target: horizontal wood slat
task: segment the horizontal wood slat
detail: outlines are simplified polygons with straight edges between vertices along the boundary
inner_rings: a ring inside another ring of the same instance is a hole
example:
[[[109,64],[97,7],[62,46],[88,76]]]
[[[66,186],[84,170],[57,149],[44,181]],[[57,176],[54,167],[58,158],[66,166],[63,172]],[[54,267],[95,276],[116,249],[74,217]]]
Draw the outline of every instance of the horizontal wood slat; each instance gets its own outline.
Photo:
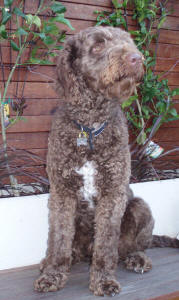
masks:
[[[56,92],[54,91],[53,87],[53,83],[35,82],[26,82],[25,85],[25,87],[23,95],[26,98],[57,98]],[[16,94],[16,82],[12,82],[9,87],[8,90],[8,97],[12,97],[13,98]],[[18,85],[18,90],[17,97],[21,97],[22,96],[23,86],[24,83],[23,82],[19,82]],[[0,87],[3,91],[3,87],[2,82]]]
[[[179,42],[179,35],[177,31],[174,31],[161,29],[160,31],[159,38],[159,42],[162,43],[177,44],[178,46]]]
[[[15,133],[18,132],[23,132],[21,133],[30,132],[37,132],[38,129],[38,132],[45,132],[49,130],[51,126],[51,124],[52,116],[48,115],[49,116],[43,115],[45,116],[24,116],[25,120],[21,120],[19,121],[8,129],[7,128],[7,132]]]
[[[169,128],[161,127],[159,131],[158,130],[156,134],[155,135],[154,141],[155,140],[163,142],[166,141],[175,143],[177,141],[178,143],[179,139],[179,128],[175,128],[167,127]]]
[[[90,5],[94,6],[95,3],[95,6],[107,7],[111,7],[111,0],[96,0],[98,1],[90,0],[85,0],[87,1],[81,0],[63,0],[64,5],[66,5],[66,3],[70,3],[81,4]],[[117,1],[120,3],[122,3],[122,0]]]
[[[164,43],[158,43],[157,46],[157,57],[160,58],[172,58],[176,59],[178,58],[179,60],[179,45],[176,45]],[[154,43],[152,43],[150,47],[151,50],[155,52],[156,48],[156,44]]]
[[[45,149],[47,148],[47,144],[49,132],[40,132],[36,131],[38,132],[27,133],[29,132],[23,133],[17,133],[19,132],[13,133],[8,133],[7,138],[7,143],[9,147],[13,147],[19,149],[39,149],[39,147],[43,149]],[[2,137],[0,134],[0,145],[2,142]]]

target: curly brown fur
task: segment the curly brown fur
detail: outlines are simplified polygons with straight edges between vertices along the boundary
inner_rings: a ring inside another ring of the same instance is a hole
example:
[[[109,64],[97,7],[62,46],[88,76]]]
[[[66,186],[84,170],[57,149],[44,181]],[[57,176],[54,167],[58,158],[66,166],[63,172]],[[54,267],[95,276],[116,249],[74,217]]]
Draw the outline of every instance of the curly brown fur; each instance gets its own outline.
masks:
[[[154,221],[149,206],[141,198],[133,197],[130,189],[130,196],[128,192],[128,200],[125,212],[122,219],[120,237],[118,247],[119,261],[125,261],[126,266],[128,269],[132,269],[127,263],[128,259],[134,256],[136,257],[136,253],[138,253],[138,259],[136,259],[136,263],[139,270],[139,264],[138,260],[142,256],[143,260],[140,266],[141,272],[148,271],[149,269],[147,261],[149,260],[143,252],[145,249],[150,248],[152,243],[153,239],[152,233],[154,225]],[[76,231],[74,240],[73,245],[73,264],[81,260],[86,261],[91,260],[93,252],[94,234],[94,211],[92,211],[87,213],[86,209],[81,208],[79,213],[76,218]],[[136,267],[133,263],[133,270],[137,272]],[[147,268],[143,267],[146,263]],[[144,258],[146,258],[145,264],[144,263]],[[151,262],[150,263],[150,268],[152,267]]]
[[[179,240],[176,238],[172,238],[168,236],[163,235],[161,236],[153,235],[153,237],[152,242],[150,246],[151,248],[154,247],[162,247],[160,248],[166,247],[179,248]]]
[[[136,86],[143,76],[142,54],[138,51],[129,34],[117,28],[105,27],[95,27],[87,29],[68,39],[63,50],[60,55],[57,66],[57,92],[61,101],[60,109],[56,113],[53,123],[49,141],[47,163],[47,170],[50,182],[49,217],[49,228],[48,247],[46,256],[41,265],[41,276],[35,281],[35,289],[39,291],[48,291],[60,289],[65,285],[72,260],[72,247],[74,247],[78,257],[83,256],[81,247],[83,243],[83,251],[93,251],[90,275],[90,289],[95,295],[114,294],[120,292],[120,286],[115,277],[115,272],[119,257],[120,251],[124,251],[123,246],[119,246],[119,240],[121,229],[121,224],[127,205],[127,189],[129,184],[130,170],[130,156],[128,144],[128,132],[126,122],[120,104],[128,98],[134,91]],[[102,133],[93,138],[94,151],[89,148],[89,143],[83,146],[77,146],[77,140],[79,133],[79,128],[75,125],[74,120],[79,124],[97,129],[106,121],[107,125]],[[84,242],[91,223],[94,223],[94,234],[90,234],[93,244]],[[85,189],[89,185],[89,191]]]

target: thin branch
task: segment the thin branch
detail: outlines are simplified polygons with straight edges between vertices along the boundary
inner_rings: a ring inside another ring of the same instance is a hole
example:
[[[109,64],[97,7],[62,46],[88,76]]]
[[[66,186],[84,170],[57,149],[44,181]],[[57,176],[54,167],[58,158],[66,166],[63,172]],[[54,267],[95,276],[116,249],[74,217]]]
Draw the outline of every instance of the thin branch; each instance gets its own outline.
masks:
[[[164,153],[159,156],[160,158],[165,156],[176,151],[179,151],[179,147],[177,147],[175,148],[170,150]]]
[[[41,76],[50,80],[51,81],[55,82],[54,78],[51,77],[39,72],[33,71],[30,66],[26,67],[28,68],[29,72],[40,75]]]
[[[159,77],[160,79],[167,75],[168,73],[172,72],[172,71],[176,66],[179,62],[179,58],[174,65],[167,71],[160,76]]]

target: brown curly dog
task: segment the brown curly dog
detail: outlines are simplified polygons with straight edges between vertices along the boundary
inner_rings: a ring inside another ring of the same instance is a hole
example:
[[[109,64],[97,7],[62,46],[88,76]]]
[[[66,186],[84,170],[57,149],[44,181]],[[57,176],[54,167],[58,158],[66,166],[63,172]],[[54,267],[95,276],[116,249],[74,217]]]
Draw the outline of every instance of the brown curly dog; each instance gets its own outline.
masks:
[[[142,55],[137,49],[129,34],[118,28],[104,27],[94,27],[85,30],[68,39],[59,57],[57,68],[57,90],[60,100],[59,108],[53,121],[49,142],[47,162],[47,170],[50,182],[49,217],[49,229],[48,246],[46,257],[41,264],[41,274],[35,283],[35,289],[42,292],[53,291],[63,288],[67,280],[72,261],[76,261],[91,257],[90,282],[90,290],[96,295],[113,295],[120,292],[120,285],[115,278],[115,272],[119,258],[125,260],[127,268],[140,272],[146,271],[151,268],[151,262],[142,251],[150,245],[152,239],[153,219],[147,205],[141,199],[133,198],[129,189],[130,167],[130,154],[128,144],[128,132],[125,118],[120,106],[134,92],[136,85],[143,78],[143,68]]]

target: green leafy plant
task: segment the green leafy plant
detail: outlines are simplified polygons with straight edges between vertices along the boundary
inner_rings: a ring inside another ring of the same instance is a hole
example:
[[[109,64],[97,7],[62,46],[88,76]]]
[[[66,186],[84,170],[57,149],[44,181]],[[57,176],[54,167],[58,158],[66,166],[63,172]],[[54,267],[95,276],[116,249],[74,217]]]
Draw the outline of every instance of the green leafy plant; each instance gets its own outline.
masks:
[[[6,130],[20,120],[25,120],[22,116],[23,110],[25,106],[23,101],[19,104],[8,97],[8,89],[15,70],[21,66],[25,66],[35,64],[45,65],[52,64],[51,58],[57,55],[56,51],[62,49],[62,44],[65,38],[65,31],[61,30],[59,24],[66,24],[71,30],[75,29],[71,25],[70,21],[65,18],[64,13],[67,11],[64,5],[57,1],[50,1],[46,4],[47,2],[43,0],[39,1],[39,4],[36,10],[33,14],[26,14],[24,11],[24,1],[12,0],[4,0],[4,6],[0,8],[1,12],[0,31],[0,44],[7,43],[16,54],[17,54],[14,63],[13,63],[9,72],[8,77],[0,94],[1,132],[2,130],[3,151],[4,159],[5,157],[6,166],[10,179],[11,185],[14,189],[14,194],[17,195],[16,189],[17,181],[13,175],[8,161],[7,142],[7,137]],[[10,104],[16,113],[16,118],[9,118],[7,111]],[[30,55],[28,59],[24,59],[26,50],[30,51]],[[43,17],[47,11],[48,13],[47,17],[43,19]],[[13,25],[13,31],[8,29]]]
[[[97,21],[96,25],[105,25],[117,27],[119,26],[130,32],[138,48],[143,54],[144,58],[145,72],[142,83],[138,86],[134,95],[130,97],[127,101],[123,103],[122,107],[125,112],[127,118],[132,132],[136,135],[136,139],[132,146],[133,147],[137,142],[137,147],[131,151],[137,160],[139,165],[146,154],[146,149],[148,145],[157,131],[163,123],[178,120],[179,116],[174,106],[173,96],[179,95],[179,89],[177,88],[172,90],[169,88],[167,79],[162,79],[163,74],[155,75],[156,56],[156,52],[158,44],[158,40],[160,29],[167,17],[168,13],[165,7],[167,2],[167,1],[159,2],[155,0],[138,0],[130,1],[126,0],[121,3],[117,0],[112,0],[113,6],[113,12],[105,11],[94,11],[97,15]],[[136,30],[129,30],[128,21],[127,17],[128,13],[127,8],[130,5],[132,15],[132,19],[136,24]],[[156,44],[156,48],[154,52],[151,47],[152,42]]]
[[[136,25],[138,26],[138,30],[131,30],[129,31],[133,37],[138,48],[143,54],[145,59],[144,63],[145,67],[145,73],[143,81],[139,87],[138,87],[135,95],[130,97],[122,106],[126,113],[128,119],[132,126],[133,130],[138,137],[137,142],[142,145],[147,139],[147,134],[151,132],[153,127],[160,116],[160,122],[157,127],[156,130],[165,122],[167,122],[179,119],[179,116],[174,106],[172,99],[174,95],[179,94],[179,89],[171,90],[168,85],[168,81],[166,79],[160,80],[160,75],[155,75],[153,69],[156,63],[156,54],[150,49],[151,42],[157,39],[159,32],[153,34],[153,29],[154,23],[158,30],[159,30],[166,19],[168,13],[163,5],[157,6],[156,1],[148,1],[135,0],[131,2],[134,4],[132,20],[136,20]],[[126,30],[128,28],[126,12],[127,5],[129,1],[126,0],[119,4],[117,0],[112,0],[114,7],[113,13],[96,11],[97,17],[97,25],[105,25],[117,27],[122,27]],[[136,101],[137,105],[130,106]],[[160,12],[160,18],[156,17]]]

